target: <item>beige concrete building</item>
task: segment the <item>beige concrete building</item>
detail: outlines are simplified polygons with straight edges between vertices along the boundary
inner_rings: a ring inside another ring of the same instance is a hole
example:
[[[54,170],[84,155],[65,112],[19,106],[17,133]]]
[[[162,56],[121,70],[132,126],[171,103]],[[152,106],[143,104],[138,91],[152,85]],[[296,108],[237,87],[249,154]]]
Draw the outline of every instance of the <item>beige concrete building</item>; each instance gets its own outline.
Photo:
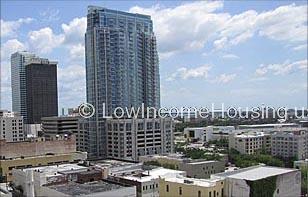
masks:
[[[15,142],[24,141],[25,137],[25,135],[23,129],[23,118],[19,114],[14,112],[10,112],[6,110],[2,110],[1,112],[0,110],[0,140],[5,140],[8,142]]]
[[[300,160],[308,158],[308,130],[305,128],[295,128],[297,129],[287,130],[281,130],[271,135],[271,154],[274,156],[278,156],[284,158],[289,158],[294,157]]]
[[[147,163],[151,164],[151,162],[158,162],[161,166],[166,167],[171,167],[174,169],[178,170],[185,171],[187,175],[187,177],[196,178],[209,178],[211,174],[219,173],[224,171],[225,169],[225,162],[223,161],[208,161],[200,159],[199,160],[195,160],[188,158],[183,157],[182,155],[176,154],[170,154],[166,155],[159,155],[143,156],[139,158],[140,161],[146,164]]]
[[[48,136],[52,136],[64,134],[69,133],[73,133],[76,137],[76,147],[78,151],[88,151],[88,132],[87,121],[83,118],[79,116],[63,116],[43,117],[42,120],[42,129],[45,135]]]
[[[143,119],[133,118],[131,119],[107,119],[107,146],[108,158],[121,159],[127,160],[138,161],[140,156],[158,154],[169,153],[173,153],[173,137],[172,118],[157,118]]]
[[[0,176],[7,181],[11,181],[12,170],[16,168],[19,169],[30,167],[50,165],[57,164],[73,162],[81,161],[86,159],[88,155],[84,152],[76,152],[76,147],[75,138],[72,134],[71,136],[60,136],[56,138],[52,138],[48,141],[45,140],[45,138],[34,138],[28,141],[18,142],[13,142],[9,143],[3,140],[0,140]]]
[[[156,168],[149,170],[137,171],[129,173],[131,174],[122,175],[126,173],[120,174],[118,173],[110,175],[109,178],[111,180],[119,183],[131,185],[136,186],[136,189],[137,197],[160,197],[159,186],[160,183],[159,178],[162,177],[169,177],[184,176],[187,174],[183,171],[181,171],[163,168],[159,167],[161,168]]]
[[[163,177],[159,179],[159,191],[160,197],[169,197],[173,196],[190,197],[220,197],[225,196],[224,193],[224,183],[223,179],[218,178],[212,179],[199,179],[189,178],[181,176],[176,176],[178,177]]]
[[[242,130],[242,131],[234,133],[229,135],[229,149],[234,149],[238,151],[242,154],[252,154],[257,153],[257,152],[262,150],[262,149],[267,151],[270,152],[271,148],[271,138],[270,134],[262,132],[251,130]]]

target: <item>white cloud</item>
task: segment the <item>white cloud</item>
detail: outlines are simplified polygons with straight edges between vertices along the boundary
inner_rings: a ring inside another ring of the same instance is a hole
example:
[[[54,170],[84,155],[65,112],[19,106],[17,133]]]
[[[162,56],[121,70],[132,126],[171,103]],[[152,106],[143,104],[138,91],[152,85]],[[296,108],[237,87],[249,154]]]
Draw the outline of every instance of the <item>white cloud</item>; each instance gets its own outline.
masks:
[[[57,9],[55,9],[49,8],[45,10],[40,12],[39,15],[40,13],[40,19],[44,22],[49,22],[58,21],[60,18],[59,13],[61,12]]]
[[[212,81],[212,82],[220,84],[225,84],[230,82],[235,79],[235,78],[237,75],[233,73],[234,74],[224,74],[226,73],[222,74],[218,76],[213,80]]]
[[[72,44],[79,44],[84,43],[84,37],[86,30],[86,21],[87,23],[86,17],[82,17],[80,18],[75,18],[67,24],[62,24],[62,27],[65,39],[64,38],[64,43],[69,45]]]
[[[298,46],[291,48],[296,51],[303,50],[307,50],[307,44],[301,44],[303,45],[298,45]]]
[[[151,15],[154,22],[154,30],[157,36],[159,49],[160,54],[168,53],[167,57],[176,53],[200,49],[211,42],[216,50],[224,49],[244,42],[256,35],[263,36],[273,40],[277,40],[291,43],[298,42],[307,42],[307,5],[297,6],[293,4],[279,7],[275,9],[259,13],[254,10],[249,10],[236,15],[232,15],[223,11],[223,2],[207,2],[203,1],[199,2],[186,3],[173,8],[166,8],[158,5],[148,8],[144,8],[136,6],[131,8],[130,12],[136,12]]]
[[[150,8],[144,8],[136,6],[131,8],[129,11],[135,13],[150,14],[154,22],[154,30],[158,39],[159,53],[171,53],[169,52],[177,53],[177,52],[193,50],[202,48],[213,35],[220,30],[228,15],[224,13],[218,14],[212,13],[215,11],[223,7],[223,2],[211,2],[199,1],[201,2],[186,3],[173,8],[164,8],[157,5]]]
[[[0,21],[1,23],[1,37],[14,36],[16,36],[17,30],[19,29],[22,24],[26,24],[30,23],[35,19],[31,18],[21,18],[15,21],[5,21],[1,19]]]
[[[239,56],[238,56],[234,54],[226,54],[222,56],[224,59],[239,59]]]
[[[175,73],[173,73],[168,79],[167,77],[167,81],[172,81],[177,78],[185,79],[196,78],[202,78],[206,79],[208,76],[209,71],[211,70],[211,66],[207,65],[203,65],[205,66],[202,66],[194,68],[188,68],[184,67],[177,69]]]
[[[303,41],[303,42],[307,41],[307,5],[297,6],[294,4],[283,6],[279,7],[274,10],[266,12],[261,13],[258,17],[256,24],[259,28],[259,34],[267,37],[274,40],[295,41]]]
[[[64,107],[75,107],[85,101],[85,90],[86,92],[85,85],[86,84],[85,77],[85,67],[82,65],[75,65],[75,64],[63,68],[59,67],[58,70],[58,81],[59,99],[59,103],[61,103],[63,108]]]
[[[84,60],[85,56],[85,49],[84,45],[80,44],[76,44],[74,45],[68,46],[68,49],[70,54],[70,58],[74,60]]]
[[[267,74],[267,73],[271,73],[275,75],[284,75],[288,74],[301,70],[307,70],[307,59],[305,60],[301,60],[289,63],[291,62],[288,60],[281,64],[271,64],[265,65],[263,64],[259,66],[260,67],[256,69],[255,73],[257,77],[261,77]]]
[[[37,31],[31,31],[28,33],[29,41],[30,48],[34,50],[34,51],[38,53],[45,54],[50,52],[55,48],[59,46],[63,41],[64,39],[63,35],[58,35],[54,34],[52,29],[48,27],[44,28],[43,28]]]
[[[2,44],[1,49],[1,61],[9,61],[10,55],[15,52],[18,51],[25,50],[26,48],[24,44],[18,40],[16,39],[11,39]]]

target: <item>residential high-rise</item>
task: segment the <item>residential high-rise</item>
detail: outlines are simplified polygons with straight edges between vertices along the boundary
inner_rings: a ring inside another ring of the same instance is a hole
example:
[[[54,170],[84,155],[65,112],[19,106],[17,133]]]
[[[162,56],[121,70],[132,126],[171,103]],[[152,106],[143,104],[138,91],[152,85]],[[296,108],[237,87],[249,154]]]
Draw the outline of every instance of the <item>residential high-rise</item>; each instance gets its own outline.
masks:
[[[47,59],[41,58],[32,58],[26,63],[26,67],[25,71],[26,75],[26,104],[27,124],[34,124],[41,123],[41,117],[58,116],[58,104],[57,81],[57,62],[51,61]]]
[[[113,110],[117,107],[140,107],[143,102],[145,107],[160,107],[160,96],[159,67],[156,40],[153,30],[153,24],[150,16],[123,12],[94,6],[88,6],[87,27],[85,38],[86,70],[87,102],[91,104],[95,107],[95,115],[89,119],[89,156],[103,157],[107,156],[105,120],[104,115],[112,115]],[[104,113],[104,106],[105,105],[106,113]]]
[[[21,116],[23,116],[25,122],[27,122],[26,103],[26,87],[25,64],[26,62],[35,57],[35,55],[31,53],[24,51],[20,52],[17,52],[11,55],[11,76],[12,96],[12,111],[20,113]]]

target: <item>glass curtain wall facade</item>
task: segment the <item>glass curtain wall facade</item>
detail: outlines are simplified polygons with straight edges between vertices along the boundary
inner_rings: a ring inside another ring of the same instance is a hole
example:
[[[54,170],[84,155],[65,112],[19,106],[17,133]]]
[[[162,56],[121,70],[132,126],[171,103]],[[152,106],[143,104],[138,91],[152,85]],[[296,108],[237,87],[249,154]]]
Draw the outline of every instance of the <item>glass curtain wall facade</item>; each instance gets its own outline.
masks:
[[[26,96],[26,79],[25,68],[26,62],[35,57],[35,54],[34,54],[24,51],[20,52],[17,52],[11,55],[11,76],[12,98],[12,108],[13,112],[18,112],[22,117],[23,115],[24,122],[27,123],[27,108],[26,103],[27,105]]]
[[[89,156],[102,157],[106,157],[106,132],[104,115],[112,115],[113,111],[116,107],[141,107],[142,103],[147,107],[151,107],[160,108],[160,102],[159,65],[156,42],[156,38],[153,31],[153,24],[150,16],[123,12],[89,5],[87,19],[87,29],[85,37],[86,69],[87,102],[92,104],[95,108],[96,112],[94,116],[89,119],[89,143]]]

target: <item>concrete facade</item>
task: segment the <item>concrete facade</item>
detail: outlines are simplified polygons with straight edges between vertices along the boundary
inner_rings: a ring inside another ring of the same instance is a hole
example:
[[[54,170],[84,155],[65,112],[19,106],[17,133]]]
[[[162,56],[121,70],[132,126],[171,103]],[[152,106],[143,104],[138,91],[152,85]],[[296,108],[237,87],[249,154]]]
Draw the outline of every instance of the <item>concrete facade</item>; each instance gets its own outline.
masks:
[[[111,158],[138,161],[140,156],[158,154],[169,153],[173,153],[173,135],[172,118],[162,118],[142,119],[138,119],[134,118],[132,119],[111,119],[107,120],[107,147],[108,157]]]
[[[162,197],[180,196],[187,197],[220,197],[225,196],[224,193],[224,181],[221,179],[196,179],[184,177],[163,177],[159,179],[159,196]]]
[[[238,151],[242,154],[253,154],[258,152],[262,150],[266,150],[266,151],[270,152],[271,148],[271,138],[270,134],[269,134],[262,132],[247,130],[235,133],[229,135],[229,149],[234,149]]]
[[[271,153],[273,156],[277,156],[282,157],[287,159],[288,158],[294,157],[300,160],[308,158],[308,129],[304,128],[300,128],[298,129],[288,130],[286,131],[282,130],[275,133],[271,135]]]
[[[140,157],[140,161],[144,163],[156,161],[154,162],[158,162],[161,166],[167,165],[172,166],[177,170],[185,171],[187,175],[187,177],[194,178],[209,178],[211,174],[219,173],[224,171],[225,169],[225,162],[223,161],[206,161],[201,159],[199,160],[195,160],[187,158],[183,158],[182,156],[173,154],[174,155],[170,154],[171,155],[160,155],[144,156]]]
[[[264,181],[259,183],[257,189],[262,190],[262,187],[266,188],[268,183],[267,184],[268,178],[276,181],[276,186],[273,191],[273,197],[283,197],[290,196],[299,197],[301,192],[301,174],[299,170],[294,169],[282,168],[261,165],[259,166],[253,166],[248,168],[244,168],[239,170],[233,171],[212,175],[212,178],[221,178],[225,180],[224,191],[224,196],[228,196],[245,197],[250,196],[252,191],[250,184],[256,181]]]
[[[76,147],[78,151],[87,151],[88,149],[88,128],[86,127],[87,121],[83,118],[79,116],[61,116],[59,117],[55,116],[53,117],[43,117],[42,120],[42,129],[45,135],[49,136],[53,136],[61,134],[69,133],[73,133],[75,135],[76,139]]]
[[[63,138],[65,139],[52,139],[49,141],[47,141],[43,138],[35,138],[28,141],[12,143],[9,143],[3,140],[0,141],[0,157],[3,157],[7,159],[9,158],[24,157],[41,155],[50,154],[61,154],[73,152],[76,152],[76,146],[75,137],[76,136],[73,135],[69,136]]]
[[[25,137],[25,135],[23,129],[23,117],[21,116],[17,113],[6,111],[0,111],[0,142],[1,140],[5,140],[8,142],[15,142],[24,141]]]

